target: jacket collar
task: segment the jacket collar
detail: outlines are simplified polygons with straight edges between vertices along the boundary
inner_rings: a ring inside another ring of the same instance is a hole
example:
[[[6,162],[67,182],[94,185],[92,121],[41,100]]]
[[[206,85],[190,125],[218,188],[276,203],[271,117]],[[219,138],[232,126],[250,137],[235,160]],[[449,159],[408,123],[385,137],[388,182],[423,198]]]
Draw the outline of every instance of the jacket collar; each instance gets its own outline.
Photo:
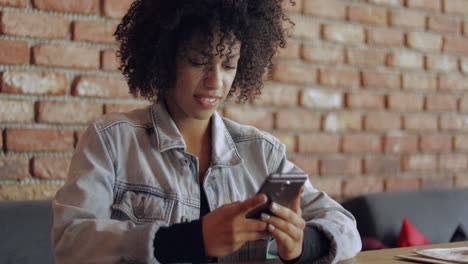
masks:
[[[234,166],[239,165],[242,161],[234,142],[220,115],[216,111],[211,118],[212,140],[212,166]],[[160,151],[164,152],[170,149],[180,148],[186,151],[187,147],[185,142],[175,123],[172,119],[168,112],[164,102],[153,104],[151,108],[151,114],[156,136],[157,144]]]

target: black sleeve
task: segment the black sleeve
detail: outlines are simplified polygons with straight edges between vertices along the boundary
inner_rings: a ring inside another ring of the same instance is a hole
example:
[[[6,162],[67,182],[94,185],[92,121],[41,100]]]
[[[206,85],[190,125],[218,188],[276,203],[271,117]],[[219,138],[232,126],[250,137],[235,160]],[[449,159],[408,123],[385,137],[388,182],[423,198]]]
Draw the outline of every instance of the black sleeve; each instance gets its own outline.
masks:
[[[161,227],[157,232],[153,243],[154,249],[154,256],[160,263],[193,262],[205,262],[206,259],[202,231],[202,224],[201,220],[196,220],[191,222],[175,224],[168,227]]]
[[[307,227],[304,229],[303,248],[302,255],[295,259],[288,261],[281,259],[283,263],[287,264],[291,264],[310,263],[310,261],[327,255],[330,249],[330,242],[323,232],[319,231],[316,227]]]

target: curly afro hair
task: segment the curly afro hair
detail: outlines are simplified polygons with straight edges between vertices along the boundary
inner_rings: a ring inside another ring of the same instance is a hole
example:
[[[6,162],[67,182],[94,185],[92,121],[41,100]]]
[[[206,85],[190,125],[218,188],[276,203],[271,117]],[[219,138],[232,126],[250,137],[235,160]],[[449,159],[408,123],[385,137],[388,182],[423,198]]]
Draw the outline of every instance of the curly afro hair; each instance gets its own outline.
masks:
[[[131,93],[139,93],[151,101],[160,101],[168,90],[172,88],[177,77],[176,65],[178,56],[186,51],[190,40],[195,32],[207,33],[206,44],[207,50],[213,43],[213,33],[219,34],[221,40],[215,46],[218,53],[226,49],[230,52],[232,46],[236,40],[241,42],[240,58],[237,65],[238,70],[230,91],[229,96],[236,94],[238,102],[244,102],[249,99],[253,99],[260,94],[263,86],[263,76],[272,68],[272,59],[279,47],[286,47],[287,30],[284,26],[285,21],[291,25],[295,25],[284,13],[282,7],[282,0],[135,0],[117,28],[114,34],[121,45],[116,55],[120,58],[120,68],[127,80]],[[288,0],[294,5],[294,0]]]

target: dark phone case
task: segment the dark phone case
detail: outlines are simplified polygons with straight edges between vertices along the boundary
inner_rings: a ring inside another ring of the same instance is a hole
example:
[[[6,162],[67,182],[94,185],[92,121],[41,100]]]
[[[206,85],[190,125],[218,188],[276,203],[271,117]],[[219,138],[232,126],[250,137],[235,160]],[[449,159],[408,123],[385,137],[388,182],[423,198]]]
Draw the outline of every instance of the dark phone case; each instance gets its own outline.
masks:
[[[268,198],[268,202],[265,204],[254,209],[247,214],[245,218],[260,218],[261,213],[265,213],[271,215],[272,213],[269,209],[271,202],[275,202],[284,206],[289,206],[289,204],[294,198],[306,180],[308,176],[306,174],[296,173],[288,173],[286,174],[272,174],[266,179],[257,193],[264,193]]]

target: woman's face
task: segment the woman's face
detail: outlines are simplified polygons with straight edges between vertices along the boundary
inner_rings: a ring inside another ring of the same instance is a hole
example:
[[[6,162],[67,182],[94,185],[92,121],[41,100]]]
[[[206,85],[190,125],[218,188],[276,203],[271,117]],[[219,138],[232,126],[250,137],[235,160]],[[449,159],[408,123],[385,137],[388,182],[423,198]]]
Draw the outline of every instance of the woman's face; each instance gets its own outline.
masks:
[[[237,72],[237,66],[240,54],[240,43],[238,40],[231,48],[231,53],[229,54],[229,49],[227,45],[224,51],[216,55],[216,45],[219,41],[219,35],[214,35],[214,39],[210,48],[211,54],[206,54],[206,47],[202,46],[206,37],[200,34],[195,34],[191,41],[185,54],[177,59],[177,78],[174,86],[168,93],[165,99],[172,117],[176,121],[180,121],[186,119],[209,120],[212,115],[226,98],[230,90]]]

